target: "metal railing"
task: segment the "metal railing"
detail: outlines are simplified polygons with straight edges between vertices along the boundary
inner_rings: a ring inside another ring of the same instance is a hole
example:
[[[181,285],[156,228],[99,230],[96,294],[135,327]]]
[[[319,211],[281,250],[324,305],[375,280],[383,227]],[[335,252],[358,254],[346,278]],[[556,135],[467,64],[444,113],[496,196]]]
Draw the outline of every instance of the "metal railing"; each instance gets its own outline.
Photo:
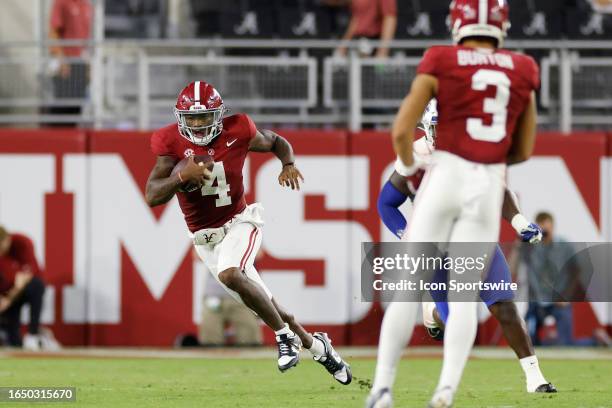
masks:
[[[385,60],[361,57],[357,51],[359,42],[349,43],[349,55],[346,59],[333,56],[337,41],[307,40],[128,40],[77,42],[0,43],[0,124],[72,121],[95,127],[127,127],[148,129],[172,120],[172,106],[177,93],[188,82],[195,79],[207,80],[218,87],[230,108],[248,112],[258,121],[270,124],[334,124],[360,130],[364,123],[388,126],[403,96],[407,93],[423,50],[439,41],[396,41],[392,43],[393,55]],[[541,125],[567,132],[576,126],[612,126],[612,55],[606,41],[508,41],[507,48],[540,54],[542,87],[539,97]],[[68,61],[78,75],[62,78],[58,75],[57,62],[45,52],[51,44],[87,45],[88,56]],[[58,114],[51,108],[71,106],[79,108],[76,113]],[[596,50],[601,56],[583,55]]]
[[[140,128],[145,128],[150,124],[149,115],[153,108],[166,110],[175,103],[177,91],[194,78],[204,78],[222,91],[225,103],[229,106],[245,109],[254,109],[295,108],[301,110],[316,107],[316,86],[317,82],[316,59],[307,57],[287,57],[283,58],[265,57],[251,57],[247,58],[235,57],[172,57],[164,56],[150,57],[145,54],[139,57],[139,91],[140,95],[139,104]],[[168,79],[172,79],[170,84],[164,82]]]

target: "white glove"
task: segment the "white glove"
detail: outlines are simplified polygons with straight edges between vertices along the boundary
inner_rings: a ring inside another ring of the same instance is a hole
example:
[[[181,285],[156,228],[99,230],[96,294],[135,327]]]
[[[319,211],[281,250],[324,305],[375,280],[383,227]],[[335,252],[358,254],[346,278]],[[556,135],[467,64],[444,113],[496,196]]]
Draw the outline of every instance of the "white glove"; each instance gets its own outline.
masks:
[[[513,227],[517,232],[521,238],[522,242],[528,242],[532,244],[536,244],[541,242],[543,236],[541,228],[536,223],[530,223],[523,215],[519,213],[512,218],[511,223]]]
[[[413,175],[419,170],[420,166],[418,162],[416,161],[410,166],[406,166],[398,156],[395,162],[394,167],[394,168],[396,172],[404,177],[409,177]]]

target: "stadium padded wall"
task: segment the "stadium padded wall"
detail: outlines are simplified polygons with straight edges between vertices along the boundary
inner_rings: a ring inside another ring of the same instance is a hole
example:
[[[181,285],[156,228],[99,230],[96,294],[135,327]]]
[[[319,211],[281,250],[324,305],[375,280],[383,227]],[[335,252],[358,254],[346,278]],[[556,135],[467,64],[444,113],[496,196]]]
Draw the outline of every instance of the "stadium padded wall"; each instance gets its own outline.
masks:
[[[48,284],[43,322],[50,325],[61,342],[68,345],[127,345],[170,346],[178,333],[193,332],[200,315],[203,267],[193,257],[186,229],[176,199],[161,208],[149,209],[144,200],[144,184],[155,159],[149,150],[149,133],[105,131],[51,130],[4,130],[0,130],[0,224],[31,236]],[[279,188],[276,179],[281,167],[272,155],[251,154],[246,163],[245,183],[248,202],[261,201],[266,209],[262,258],[256,264],[277,299],[311,329],[326,329],[338,344],[376,344],[382,311],[380,304],[362,303],[359,284],[360,242],[374,240],[395,240],[379,221],[376,209],[377,193],[392,170],[393,155],[387,133],[361,132],[301,130],[280,132],[294,144],[298,165],[306,179],[300,192]],[[556,216],[558,233],[573,241],[612,240],[612,133],[583,133],[570,135],[540,134],[534,159],[509,169],[509,186],[518,193],[524,213],[532,218],[538,210],[548,209]],[[589,335],[596,324],[612,324],[611,304],[577,304],[576,335]],[[478,342],[484,344],[499,343],[497,324],[483,312]],[[413,343],[427,342],[424,331],[416,330]],[[503,225],[501,240],[510,240],[513,236],[511,229]],[[269,330],[264,331],[267,342],[273,340]]]

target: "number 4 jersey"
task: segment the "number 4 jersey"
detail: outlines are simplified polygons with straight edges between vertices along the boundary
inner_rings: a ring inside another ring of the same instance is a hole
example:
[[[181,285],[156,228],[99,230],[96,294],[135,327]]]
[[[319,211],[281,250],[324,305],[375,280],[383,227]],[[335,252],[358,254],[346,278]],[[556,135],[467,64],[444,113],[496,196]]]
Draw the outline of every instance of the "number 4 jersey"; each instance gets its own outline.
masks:
[[[481,163],[498,163],[505,162],[517,121],[525,109],[529,101],[531,92],[539,88],[539,73],[538,66],[532,58],[526,55],[505,50],[474,49],[461,46],[434,46],[427,51],[419,65],[416,73],[432,75],[438,79],[438,119],[436,143],[436,150],[447,151],[468,160]]]
[[[197,146],[181,136],[176,123],[167,126],[155,132],[151,138],[151,146],[153,153],[159,156],[171,156],[177,162],[191,155],[209,155],[214,159],[213,175],[212,179],[206,182],[202,189],[189,193],[177,193],[178,200],[190,232],[194,232],[204,228],[219,227],[244,210],[246,206],[243,182],[243,165],[248,152],[250,140],[256,135],[256,127],[252,120],[245,114],[238,114],[223,118],[223,132],[206,146]]]

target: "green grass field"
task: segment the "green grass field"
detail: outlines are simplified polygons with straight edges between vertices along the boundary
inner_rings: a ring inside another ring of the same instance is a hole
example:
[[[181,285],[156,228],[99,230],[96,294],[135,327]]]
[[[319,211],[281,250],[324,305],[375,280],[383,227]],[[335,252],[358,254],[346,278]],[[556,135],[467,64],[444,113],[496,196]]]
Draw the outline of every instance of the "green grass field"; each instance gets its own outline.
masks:
[[[362,407],[368,390],[364,384],[369,383],[374,370],[374,360],[363,358],[351,360],[355,380],[349,387],[338,384],[317,364],[304,358],[297,367],[284,374],[279,373],[275,366],[274,352],[270,350],[270,359],[139,358],[2,358],[0,366],[0,386],[77,386],[77,403],[34,404],[57,407],[248,407]],[[608,360],[545,360],[540,363],[544,372],[560,391],[557,395],[529,395],[525,393],[522,375],[518,362],[514,360],[474,359],[469,362],[456,403],[456,407],[572,407],[612,407],[612,362]],[[441,360],[417,358],[402,361],[394,394],[397,407],[424,407],[436,382],[441,364]],[[12,404],[0,402],[0,408],[7,406],[33,406],[27,403]]]

